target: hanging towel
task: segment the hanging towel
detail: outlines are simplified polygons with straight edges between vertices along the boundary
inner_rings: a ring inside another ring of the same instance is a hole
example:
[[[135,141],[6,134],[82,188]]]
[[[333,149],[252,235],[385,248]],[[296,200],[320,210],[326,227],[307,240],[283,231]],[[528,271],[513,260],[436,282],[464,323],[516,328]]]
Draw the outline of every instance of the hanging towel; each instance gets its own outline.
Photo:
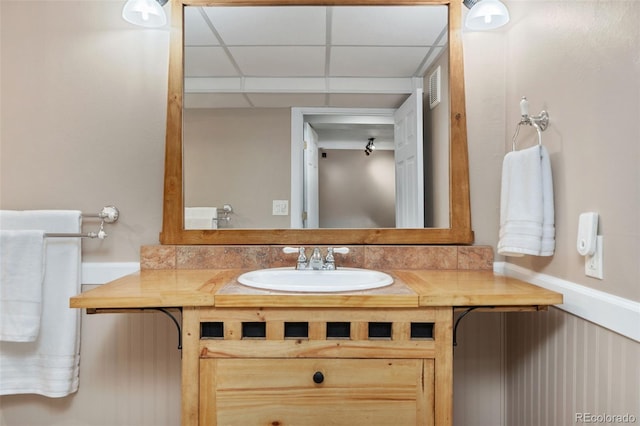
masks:
[[[542,181],[543,205],[543,215],[542,236],[540,256],[553,256],[555,249],[555,219],[553,183],[550,160],[548,152],[544,146],[541,146],[541,153]]]
[[[69,298],[80,293],[81,238],[45,238],[44,248],[45,268],[42,295],[42,311],[40,331],[35,342],[3,342],[0,346],[0,395],[33,393],[51,397],[62,397],[77,391],[79,382],[80,310],[69,309]],[[41,210],[43,211],[0,211],[0,228],[11,230],[41,230],[52,233],[81,233],[81,212],[75,211]]]
[[[537,145],[520,151],[509,152],[505,157],[503,165],[500,212],[500,229],[498,247],[498,253],[507,256],[521,256],[525,255],[548,256],[553,255],[555,246],[555,235],[552,174],[548,152],[544,146]]]
[[[185,207],[185,229],[217,229],[217,207]]]
[[[42,308],[42,286],[44,274],[43,249],[44,237],[44,231],[38,230],[24,230],[18,231],[0,230],[0,341],[29,342],[36,340],[39,332]]]

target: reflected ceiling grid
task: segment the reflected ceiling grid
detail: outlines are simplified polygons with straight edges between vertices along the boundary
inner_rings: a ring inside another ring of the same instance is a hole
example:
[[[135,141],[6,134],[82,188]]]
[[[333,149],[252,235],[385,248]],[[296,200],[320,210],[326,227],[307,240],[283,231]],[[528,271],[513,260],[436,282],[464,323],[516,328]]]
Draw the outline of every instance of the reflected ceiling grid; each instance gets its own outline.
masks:
[[[189,80],[185,87],[191,107],[194,103],[206,108],[205,95],[198,101],[196,94],[218,92],[243,93],[247,106],[257,106],[253,94],[309,92],[323,93],[324,103],[339,99],[336,94],[358,93],[357,84],[372,78],[368,83],[379,81],[383,84],[390,79],[420,77],[446,46],[447,7],[422,7],[392,6],[363,8],[358,6],[298,6],[280,7],[188,7],[185,11],[185,77]],[[351,90],[339,89],[335,92],[338,83],[335,78],[346,79]],[[312,79],[321,79],[323,87],[315,87],[310,84],[320,84]]]

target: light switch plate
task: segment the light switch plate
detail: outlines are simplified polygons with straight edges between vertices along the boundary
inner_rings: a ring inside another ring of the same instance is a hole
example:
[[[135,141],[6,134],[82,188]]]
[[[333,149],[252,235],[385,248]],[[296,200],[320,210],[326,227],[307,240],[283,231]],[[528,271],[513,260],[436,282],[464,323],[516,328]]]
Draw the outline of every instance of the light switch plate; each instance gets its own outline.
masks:
[[[273,200],[273,204],[272,213],[274,215],[288,215],[288,200]]]

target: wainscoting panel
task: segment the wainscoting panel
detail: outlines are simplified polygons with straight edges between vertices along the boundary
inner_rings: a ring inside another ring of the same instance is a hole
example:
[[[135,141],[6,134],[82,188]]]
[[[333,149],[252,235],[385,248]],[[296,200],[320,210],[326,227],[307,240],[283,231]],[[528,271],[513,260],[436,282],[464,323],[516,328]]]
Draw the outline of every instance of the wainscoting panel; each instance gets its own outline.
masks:
[[[108,314],[87,315],[83,313],[82,322],[80,384],[78,392],[68,397],[55,399],[34,395],[17,395],[3,396],[0,401],[0,425],[11,426],[178,426],[180,422],[180,365],[181,361],[176,328],[169,318],[160,313]],[[92,286],[84,286],[85,291]]]
[[[504,355],[504,314],[500,313],[476,312],[471,312],[463,318],[459,324],[457,336],[458,345],[454,349],[454,426],[505,426],[504,402],[506,387],[504,381],[505,374]]]
[[[507,343],[507,384],[507,425],[540,426],[562,426],[585,423],[599,423],[603,424],[624,423],[624,421],[592,421],[600,416],[605,420],[609,416],[634,416],[636,424],[640,422],[640,343],[620,335],[556,308],[550,308],[548,312],[506,314]]]

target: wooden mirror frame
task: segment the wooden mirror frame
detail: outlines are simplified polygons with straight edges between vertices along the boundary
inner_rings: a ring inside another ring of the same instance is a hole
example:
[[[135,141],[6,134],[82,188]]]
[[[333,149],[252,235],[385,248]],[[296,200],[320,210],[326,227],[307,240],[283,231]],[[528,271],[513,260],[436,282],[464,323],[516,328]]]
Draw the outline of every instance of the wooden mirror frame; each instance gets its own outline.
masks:
[[[371,244],[471,244],[474,238],[471,223],[464,75],[461,29],[461,10],[462,0],[171,0],[171,21],[165,164],[163,212],[163,224],[160,239],[161,244],[189,245],[310,244],[337,244],[348,245]],[[183,6],[226,6],[346,5],[376,6],[385,5],[448,5],[449,74],[450,88],[450,191],[449,228],[398,229],[394,228],[368,229],[252,229],[184,230],[183,153],[182,139],[184,78],[183,73]]]

